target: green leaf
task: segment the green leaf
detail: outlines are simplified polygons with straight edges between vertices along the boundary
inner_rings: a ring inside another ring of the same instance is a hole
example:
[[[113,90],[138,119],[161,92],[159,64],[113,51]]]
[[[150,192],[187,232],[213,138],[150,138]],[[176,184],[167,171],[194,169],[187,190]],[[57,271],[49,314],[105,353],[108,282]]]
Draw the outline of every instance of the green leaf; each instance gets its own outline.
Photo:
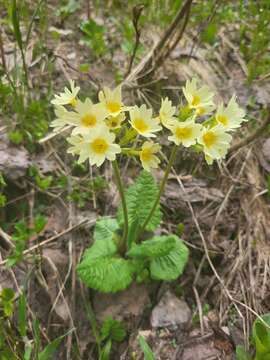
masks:
[[[23,48],[22,38],[20,28],[20,24],[18,14],[18,12],[16,0],[13,0],[12,5],[12,14],[11,12],[12,18],[12,22],[15,38],[17,42],[20,49],[22,50]]]
[[[47,223],[47,218],[45,216],[38,214],[40,215],[37,215],[34,219],[34,229],[36,233],[40,233],[44,228]]]
[[[135,269],[131,260],[126,260],[120,257],[117,252],[117,247],[114,240],[116,239],[115,231],[118,229],[118,225],[115,219],[103,218],[97,222],[94,234],[95,243],[90,248],[85,251],[82,261],[77,267],[77,271],[82,281],[91,288],[104,292],[114,292],[125,289],[131,282]]]
[[[239,360],[252,360],[252,357],[246,352],[244,347],[242,345],[238,345],[236,348],[236,359]]]
[[[128,287],[132,281],[132,277],[134,272],[134,268],[131,262],[122,258],[118,257],[102,257],[94,259],[94,261],[92,257],[85,256],[83,260],[77,267],[78,274],[82,281],[89,287],[102,292],[114,292],[122,290]],[[89,249],[87,254],[90,254],[91,249]]]
[[[24,359],[25,360],[30,360],[31,358],[31,356],[33,348],[32,344],[28,344],[25,346]]]
[[[158,257],[152,260],[150,264],[150,271],[152,279],[161,280],[172,280],[176,279],[180,275],[181,275],[186,264],[188,259],[188,249],[185,245],[182,240],[180,240],[177,236],[173,235],[168,235],[175,238],[175,247],[166,255]]]
[[[110,318],[105,319],[101,329],[101,340],[110,339],[117,342],[122,342],[126,336],[126,331],[122,323],[109,317]]]
[[[111,239],[114,234],[119,228],[119,226],[116,220],[117,219],[110,218],[106,218],[104,217],[97,221],[96,226],[95,224],[94,239],[95,241]]]
[[[65,334],[55,339],[45,347],[45,348],[42,352],[38,354],[38,360],[46,360],[51,359],[51,357],[55,352],[59,346],[64,337],[68,335],[72,330],[70,331],[69,331]]]
[[[175,248],[176,242],[177,241],[175,235],[170,235],[172,236],[157,236],[151,239],[152,240],[147,240],[143,242],[140,244],[136,244],[128,251],[127,255],[132,257],[139,258],[148,258],[152,259],[163,256],[168,255],[171,250]]]
[[[26,299],[25,295],[24,293],[20,295],[18,307],[18,328],[21,336],[24,337],[26,336],[27,328],[27,316]]]
[[[2,292],[1,293],[1,305],[3,308],[3,309],[5,316],[9,317],[12,315],[14,307],[14,303],[15,293],[12,288],[3,288]]]
[[[270,360],[270,313],[262,316],[262,318],[269,327],[266,326],[259,318],[255,320],[253,327],[253,338],[255,342],[256,348],[256,355],[255,360]]]
[[[111,352],[112,342],[111,340],[108,340],[105,345],[102,349],[100,356],[100,360],[109,360],[110,352]]]
[[[140,175],[134,184],[130,186],[126,192],[126,198],[128,213],[129,225],[137,221],[138,221],[139,226],[142,226],[144,222],[147,218],[153,206],[159,191],[156,183],[154,177],[146,171],[142,171]],[[151,220],[145,229],[151,231],[155,230],[160,223],[161,219],[161,214],[160,207],[158,206]],[[121,226],[124,223],[122,207],[120,207],[118,213],[118,221]]]
[[[144,359],[147,360],[155,360],[155,357],[153,352],[147,343],[143,336],[140,335],[139,338],[139,344],[144,354]]]

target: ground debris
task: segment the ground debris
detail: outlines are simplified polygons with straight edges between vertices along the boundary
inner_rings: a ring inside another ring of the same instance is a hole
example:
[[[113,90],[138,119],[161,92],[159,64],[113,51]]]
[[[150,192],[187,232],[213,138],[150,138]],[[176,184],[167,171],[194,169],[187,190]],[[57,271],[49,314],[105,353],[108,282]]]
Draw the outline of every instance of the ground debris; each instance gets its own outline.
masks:
[[[162,297],[158,304],[155,307],[152,312],[151,319],[151,324],[153,328],[161,328],[166,327],[172,329],[177,329],[178,327],[183,328],[187,325],[191,317],[191,311],[186,302],[177,298],[169,289]]]
[[[188,201],[192,203],[211,201],[217,202],[221,202],[225,195],[219,189],[215,188],[209,186],[206,181],[198,179],[193,179],[186,183],[185,184],[185,190],[183,190],[179,187],[178,183],[172,181],[167,184],[165,194],[166,198],[174,200],[175,199],[182,200],[186,202]]]
[[[8,179],[15,180],[25,175],[27,169],[31,163],[28,152],[21,146],[15,146],[9,142],[6,135],[0,135],[0,170]]]
[[[139,285],[134,283],[131,287],[126,290],[113,294],[95,293],[94,298],[94,308],[96,316],[99,321],[104,321],[107,317],[111,316],[113,319],[121,321],[128,320],[133,323],[137,323],[140,319],[146,307],[150,305],[150,300],[148,292],[147,286],[143,285]]]

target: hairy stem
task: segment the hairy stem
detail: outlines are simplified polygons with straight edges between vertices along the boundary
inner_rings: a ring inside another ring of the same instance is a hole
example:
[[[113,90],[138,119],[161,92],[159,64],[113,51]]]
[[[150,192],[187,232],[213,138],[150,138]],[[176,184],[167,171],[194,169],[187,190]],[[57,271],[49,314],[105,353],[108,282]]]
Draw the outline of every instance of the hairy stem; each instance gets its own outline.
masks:
[[[165,171],[164,176],[160,185],[159,191],[157,197],[153,206],[147,218],[142,226],[140,233],[141,235],[145,229],[150,221],[160,201],[160,199],[165,187],[170,171],[173,164],[174,163],[178,147],[175,144],[170,155],[170,157]]]
[[[121,180],[120,173],[117,161],[115,159],[112,163],[115,177],[116,183],[120,196],[122,205],[124,220],[124,224],[123,233],[120,246],[120,250],[124,252],[126,251],[127,242],[128,228],[128,214],[123,185]]]

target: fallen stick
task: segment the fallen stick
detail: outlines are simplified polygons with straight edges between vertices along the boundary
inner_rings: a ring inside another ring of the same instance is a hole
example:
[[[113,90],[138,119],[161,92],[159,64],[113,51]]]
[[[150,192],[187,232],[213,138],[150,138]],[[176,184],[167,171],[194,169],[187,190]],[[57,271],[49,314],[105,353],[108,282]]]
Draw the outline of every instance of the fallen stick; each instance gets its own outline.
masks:
[[[31,247],[30,248],[23,251],[23,255],[26,255],[39,248],[52,242],[56,240],[62,236],[78,228],[89,221],[86,219],[79,223],[70,227],[55,235]],[[8,259],[6,259],[0,262],[0,266],[4,265],[7,263]],[[91,226],[93,222],[93,225],[95,221],[90,221]]]

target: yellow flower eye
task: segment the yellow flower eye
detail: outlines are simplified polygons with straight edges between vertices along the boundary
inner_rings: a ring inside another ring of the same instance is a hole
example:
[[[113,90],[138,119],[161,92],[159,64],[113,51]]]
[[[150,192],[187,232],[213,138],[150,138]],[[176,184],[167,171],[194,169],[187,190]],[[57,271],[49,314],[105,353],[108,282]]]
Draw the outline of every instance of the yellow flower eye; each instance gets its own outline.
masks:
[[[140,118],[136,118],[135,120],[134,118],[134,126],[138,131],[142,132],[142,133],[147,131],[148,129],[149,131],[149,126],[146,124],[144,120]]]
[[[91,143],[90,144],[91,149],[97,154],[103,154],[108,150],[109,146],[107,142],[107,141],[102,138],[97,138]]]
[[[150,161],[153,155],[153,154],[151,150],[152,149],[143,149],[141,152],[141,159],[146,162]]]
[[[182,128],[181,129],[180,127],[176,129],[175,132],[176,137],[180,139],[187,139],[191,137],[192,135],[192,129],[190,127]]]
[[[203,140],[206,146],[209,147],[213,146],[215,144],[217,137],[215,133],[210,131],[206,132],[203,136]]]
[[[121,104],[118,102],[108,102],[107,105],[108,110],[113,113],[115,112],[119,112],[121,109]]]
[[[88,114],[84,115],[81,119],[82,126],[83,125],[87,127],[92,127],[96,125],[97,121],[96,117],[92,114]]]
[[[194,106],[196,106],[200,104],[201,100],[199,96],[197,95],[193,95],[193,98],[191,104]]]
[[[69,103],[72,107],[75,107],[77,103],[77,100],[74,98],[72,98]]]
[[[223,115],[218,115],[216,119],[217,121],[221,123],[225,126],[228,125],[229,120],[228,120],[227,116]]]

